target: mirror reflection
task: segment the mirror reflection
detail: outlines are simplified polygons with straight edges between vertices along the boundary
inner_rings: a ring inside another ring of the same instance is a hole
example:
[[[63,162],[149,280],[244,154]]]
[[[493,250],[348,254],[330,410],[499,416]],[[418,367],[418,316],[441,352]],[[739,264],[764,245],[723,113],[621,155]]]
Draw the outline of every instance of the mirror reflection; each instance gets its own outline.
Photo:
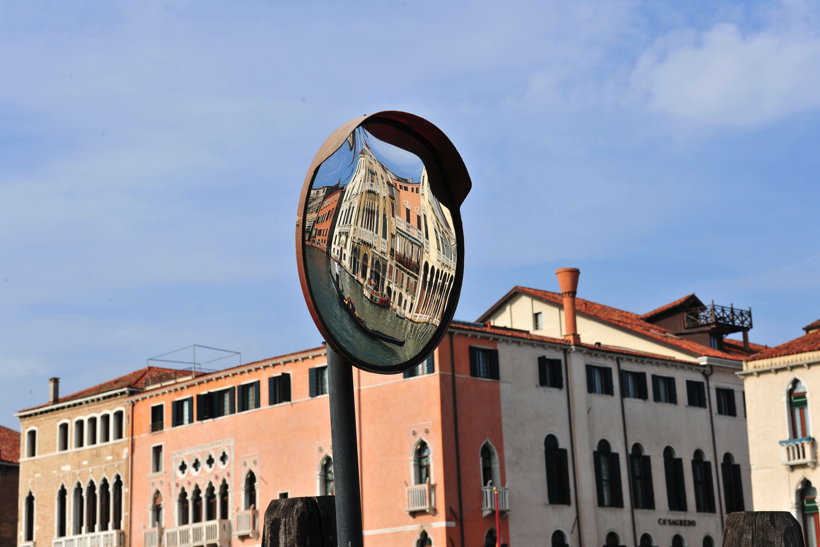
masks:
[[[312,298],[325,326],[339,344],[360,363],[374,368],[392,367],[412,359],[423,358],[420,352],[435,334],[446,308],[456,275],[457,245],[451,209],[431,192],[426,167],[416,155],[378,139],[360,126],[349,136],[344,144],[318,168],[306,200],[303,228],[303,254]]]

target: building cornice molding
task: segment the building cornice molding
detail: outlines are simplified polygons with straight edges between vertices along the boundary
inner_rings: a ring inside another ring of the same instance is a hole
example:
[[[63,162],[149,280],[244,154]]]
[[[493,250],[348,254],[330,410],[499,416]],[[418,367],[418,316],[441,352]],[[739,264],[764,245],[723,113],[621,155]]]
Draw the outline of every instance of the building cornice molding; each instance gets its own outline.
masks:
[[[743,371],[737,374],[742,377],[755,376],[765,373],[774,373],[785,370],[790,370],[796,368],[808,368],[812,366],[820,364],[820,351],[815,351],[790,355],[773,357],[771,358],[745,362]]]
[[[111,399],[120,396],[127,396],[138,391],[136,388],[121,388],[121,389],[109,391],[94,395],[74,400],[66,401],[62,403],[51,404],[44,406],[18,412],[14,416],[20,419],[48,413],[76,406],[84,405],[102,401],[107,399]]]

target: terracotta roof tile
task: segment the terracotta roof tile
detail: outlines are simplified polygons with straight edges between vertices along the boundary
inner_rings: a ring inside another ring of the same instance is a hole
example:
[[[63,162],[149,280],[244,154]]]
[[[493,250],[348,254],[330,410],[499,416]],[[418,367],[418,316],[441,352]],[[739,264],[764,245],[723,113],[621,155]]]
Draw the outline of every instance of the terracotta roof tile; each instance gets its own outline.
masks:
[[[104,382],[58,399],[57,404],[77,400],[112,391],[127,389],[143,390],[151,384],[166,381],[175,378],[190,377],[193,373],[189,370],[182,370],[159,367],[145,367],[109,381]],[[49,406],[52,403],[46,403],[23,411],[32,410]]]
[[[755,354],[770,348],[768,346],[757,344],[750,342],[748,349],[744,348],[743,342],[739,340],[724,338],[723,343],[723,347],[725,352],[740,356],[741,358]]]
[[[820,330],[813,330],[804,335],[780,345],[762,351],[747,359],[747,361],[752,361],[811,352],[820,351]]]
[[[576,313],[588,316],[632,332],[643,337],[652,339],[663,344],[695,356],[709,356],[727,359],[739,360],[738,356],[733,353],[716,350],[690,340],[675,335],[663,327],[649,323],[636,314],[576,297]],[[495,308],[515,294],[525,294],[535,298],[561,305],[563,301],[562,295],[558,293],[520,286],[516,286],[483,315],[480,320],[488,317]]]
[[[692,294],[687,295],[644,314],[640,316],[643,319],[648,319],[669,310],[681,305],[691,299],[695,300],[702,305],[702,303],[697,297],[694,293],[690,293]]]
[[[20,439],[20,434],[19,432],[3,426],[0,426],[0,461],[18,463],[19,461]]]
[[[802,328],[804,331],[809,332],[816,329],[820,329],[820,319],[817,320]]]

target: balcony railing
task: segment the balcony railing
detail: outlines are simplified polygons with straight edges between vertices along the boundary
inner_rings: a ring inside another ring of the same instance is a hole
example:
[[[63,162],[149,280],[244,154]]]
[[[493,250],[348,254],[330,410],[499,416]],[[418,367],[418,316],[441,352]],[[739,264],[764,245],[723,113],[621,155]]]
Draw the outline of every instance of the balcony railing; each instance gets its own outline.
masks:
[[[126,544],[123,530],[109,530],[100,532],[69,536],[53,539],[52,543],[52,547],[122,547]]]
[[[781,441],[779,442],[783,448],[783,461],[784,465],[791,466],[810,465],[812,467],[816,465],[816,445],[813,437],[806,437]]]
[[[19,543],[19,547],[36,547],[36,542],[34,541],[30,541],[30,542]]]
[[[487,516],[495,512],[496,508],[494,489],[496,487],[490,486],[484,486],[482,489],[482,512],[483,516]],[[505,512],[509,511],[509,487],[497,487],[498,495],[498,508],[500,512]]]
[[[161,547],[161,540],[163,535],[161,528],[152,528],[145,531],[144,536],[144,547]]]
[[[685,328],[693,328],[714,325],[725,325],[742,329],[752,329],[752,317],[751,310],[745,310],[737,308],[712,304],[705,306],[691,309],[685,312]]]
[[[191,547],[215,544],[219,546],[226,546],[230,545],[230,520],[215,520],[205,522],[190,524],[166,530],[164,534],[164,545],[167,547]]]
[[[235,534],[237,537],[248,536],[254,538],[258,538],[258,511],[254,508],[251,509],[237,512],[235,516]]]
[[[435,510],[435,485],[431,484],[428,479],[426,483],[406,486],[407,502],[407,512],[431,512]]]

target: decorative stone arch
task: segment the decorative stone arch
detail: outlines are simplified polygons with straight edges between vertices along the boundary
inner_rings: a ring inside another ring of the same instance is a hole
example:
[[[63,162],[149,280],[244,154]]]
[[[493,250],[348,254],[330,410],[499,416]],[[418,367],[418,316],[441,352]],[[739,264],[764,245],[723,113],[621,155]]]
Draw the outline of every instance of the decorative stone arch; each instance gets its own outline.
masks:
[[[432,452],[430,444],[422,435],[412,443],[410,454],[410,467],[412,484],[423,484],[426,482],[433,482],[433,477]],[[426,446],[426,454],[423,454],[418,451]]]
[[[786,386],[784,394],[787,430],[790,439],[795,439],[809,437],[811,434],[811,426],[810,413],[808,408],[809,396],[809,389],[807,384],[803,382],[799,376],[793,375]]]
[[[434,544],[432,539],[426,530],[422,528],[418,535],[415,539],[412,545],[414,547],[433,547]]]
[[[67,536],[70,529],[69,524],[69,491],[64,482],[60,482],[55,495],[54,532],[55,537],[63,537]]]
[[[326,454],[320,459],[317,471],[317,491],[319,495],[331,495],[335,494],[335,472],[333,466],[333,459],[330,454]]]
[[[25,441],[25,458],[31,458],[38,456],[39,426],[31,426],[26,429],[24,437]]]

